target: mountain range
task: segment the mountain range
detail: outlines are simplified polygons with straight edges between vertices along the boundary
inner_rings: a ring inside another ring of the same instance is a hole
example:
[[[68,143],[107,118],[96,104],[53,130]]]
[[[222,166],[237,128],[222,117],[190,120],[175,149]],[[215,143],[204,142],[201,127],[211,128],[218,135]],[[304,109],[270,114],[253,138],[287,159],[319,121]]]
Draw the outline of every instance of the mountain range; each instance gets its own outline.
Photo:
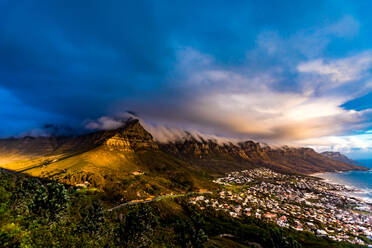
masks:
[[[131,119],[118,129],[105,131],[98,131],[78,136],[29,137],[0,139],[0,167],[5,169],[38,177],[44,177],[57,180],[68,184],[94,187],[100,190],[111,191],[113,196],[134,199],[140,197],[149,197],[162,192],[176,192],[200,189],[210,189],[214,187],[211,179],[228,172],[259,167],[266,167],[280,172],[296,174],[308,174],[327,171],[366,170],[366,168],[353,164],[346,160],[338,160],[328,154],[320,154],[310,148],[297,148],[285,146],[279,148],[275,148],[252,141],[247,141],[233,144],[229,142],[221,144],[211,139],[207,139],[191,137],[167,143],[162,143],[155,141],[152,135],[135,119]]]

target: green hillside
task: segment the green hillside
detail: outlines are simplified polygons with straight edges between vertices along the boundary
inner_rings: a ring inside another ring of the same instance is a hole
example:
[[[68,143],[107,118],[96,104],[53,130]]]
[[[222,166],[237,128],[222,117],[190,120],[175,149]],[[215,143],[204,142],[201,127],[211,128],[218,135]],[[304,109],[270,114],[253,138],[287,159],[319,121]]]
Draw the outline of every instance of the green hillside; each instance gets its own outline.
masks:
[[[68,138],[53,139],[37,138],[20,140],[9,142],[1,141],[7,145],[0,146],[1,161],[0,166],[5,169],[28,174],[32,176],[53,179],[63,183],[85,187],[93,188],[110,193],[114,198],[119,200],[144,199],[158,195],[179,192],[196,191],[200,189],[215,187],[208,175],[200,169],[192,166],[190,164],[160,150],[150,135],[135,119],[118,130],[98,132],[83,136]]]
[[[150,203],[140,203],[111,211],[106,211],[113,203],[107,199],[104,193],[80,189],[48,180],[35,178],[21,174],[16,174],[0,170],[0,247],[123,247],[208,247],[212,248],[223,247],[281,247],[285,248],[312,247],[359,247],[344,243],[337,243],[325,238],[318,238],[309,233],[301,233],[287,229],[283,229],[268,223],[252,218],[235,219],[224,212],[217,212],[212,209],[202,211],[188,203],[187,197],[173,198],[168,198]]]

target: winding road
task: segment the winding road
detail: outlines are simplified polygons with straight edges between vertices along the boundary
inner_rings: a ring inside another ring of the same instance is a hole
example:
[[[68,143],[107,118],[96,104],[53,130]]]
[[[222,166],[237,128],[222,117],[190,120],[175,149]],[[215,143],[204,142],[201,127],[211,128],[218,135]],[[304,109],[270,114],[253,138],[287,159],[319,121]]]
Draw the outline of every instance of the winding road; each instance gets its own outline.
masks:
[[[121,204],[114,207],[106,210],[106,211],[110,212],[114,210],[119,209],[126,206],[131,205],[146,203],[157,201],[159,201],[166,198],[171,198],[182,197],[191,195],[196,194],[211,194],[211,192],[188,192],[190,193],[182,194],[171,194],[167,195],[159,196],[150,200],[146,200],[132,201]]]

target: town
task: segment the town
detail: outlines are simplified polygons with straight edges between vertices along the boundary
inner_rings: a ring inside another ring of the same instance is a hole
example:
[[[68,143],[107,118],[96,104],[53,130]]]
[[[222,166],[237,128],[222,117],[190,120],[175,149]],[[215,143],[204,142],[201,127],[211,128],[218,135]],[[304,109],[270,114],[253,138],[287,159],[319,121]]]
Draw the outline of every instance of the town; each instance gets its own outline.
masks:
[[[372,236],[372,205],[346,195],[354,190],[341,185],[327,183],[317,178],[308,176],[290,175],[281,174],[268,169],[261,168],[230,173],[214,182],[221,185],[222,189],[214,196],[207,196],[201,195],[190,198],[190,202],[199,206],[202,210],[209,207],[222,211],[226,211],[233,217],[249,216],[275,223],[284,228],[292,228],[298,231],[304,231],[311,232],[318,236],[325,236],[337,241],[346,241],[355,244],[366,245],[371,244]]]

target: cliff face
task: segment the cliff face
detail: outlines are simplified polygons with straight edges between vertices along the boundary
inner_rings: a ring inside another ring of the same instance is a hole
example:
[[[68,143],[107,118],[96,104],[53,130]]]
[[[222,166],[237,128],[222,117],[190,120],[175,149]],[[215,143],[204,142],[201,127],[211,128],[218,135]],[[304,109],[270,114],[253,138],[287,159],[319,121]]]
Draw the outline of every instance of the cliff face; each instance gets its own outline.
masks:
[[[137,199],[142,196],[146,198],[153,194],[160,193],[166,193],[189,190],[196,188],[207,188],[213,184],[210,180],[206,180],[205,176],[200,176],[202,171],[160,150],[158,145],[153,139],[152,135],[141,126],[138,120],[132,120],[116,130],[100,131],[75,137],[40,137],[36,138],[28,137],[17,139],[6,139],[0,140],[0,167],[10,170],[29,174],[33,176],[51,178],[71,185],[84,184],[119,194],[130,199]]]
[[[20,138],[0,139],[0,154],[4,155],[19,154],[32,157],[45,156],[49,156],[76,153],[88,151],[104,144],[109,148],[125,151],[147,149],[158,149],[157,145],[153,140],[152,136],[141,126],[138,120],[130,120],[123,126],[115,130],[104,131],[100,131],[78,136],[44,137],[28,137]]]
[[[289,173],[302,173],[306,174],[318,172],[341,170],[362,170],[362,167],[341,162],[320,154],[309,148],[293,148],[287,147],[273,148],[251,141],[242,142],[237,144],[228,143],[224,144],[219,144],[211,140],[196,139],[191,137],[182,141],[164,144],[155,142],[151,134],[144,129],[137,120],[130,120],[123,126],[115,130],[101,131],[74,137],[42,137],[36,138],[28,137],[17,139],[6,139],[0,140],[0,167],[12,170],[28,173],[37,176],[57,177],[69,181],[77,182],[86,175],[90,175],[89,178],[103,178],[109,174],[111,178],[128,176],[134,171],[139,170],[180,181],[182,185],[184,175],[188,175],[188,182],[192,181],[189,174],[197,171],[209,175],[219,175],[226,172],[258,167],[267,167],[279,171]],[[97,179],[101,184],[106,183],[104,179]]]
[[[152,136],[141,126],[138,120],[134,120],[129,122],[121,128],[115,130],[103,132],[103,136],[105,137],[105,145],[112,149],[116,149],[120,151],[129,151],[133,152],[145,149],[158,150],[158,145],[154,141]]]
[[[310,148],[291,148],[286,146],[279,148],[271,148],[252,141],[248,141],[236,144],[231,143],[220,145],[210,140],[206,141],[205,140],[199,141],[192,139],[183,141],[164,144],[159,144],[160,148],[166,152],[170,153],[184,160],[187,160],[212,172],[221,173],[228,171],[237,170],[247,168],[252,168],[260,166],[268,167],[282,172],[310,174],[316,172],[320,172],[340,170],[363,170],[366,168],[331,159],[316,152]]]
[[[115,130],[101,131],[74,137],[28,137],[17,139],[6,139],[0,140],[0,167],[16,171],[28,173],[38,176],[60,174],[83,172],[99,174],[98,171],[104,168],[110,173],[116,170],[127,171],[133,170],[133,164],[139,164],[136,154],[146,151],[158,152],[158,146],[153,140],[152,136],[139,124],[138,120],[132,120],[127,122],[124,126]]]

